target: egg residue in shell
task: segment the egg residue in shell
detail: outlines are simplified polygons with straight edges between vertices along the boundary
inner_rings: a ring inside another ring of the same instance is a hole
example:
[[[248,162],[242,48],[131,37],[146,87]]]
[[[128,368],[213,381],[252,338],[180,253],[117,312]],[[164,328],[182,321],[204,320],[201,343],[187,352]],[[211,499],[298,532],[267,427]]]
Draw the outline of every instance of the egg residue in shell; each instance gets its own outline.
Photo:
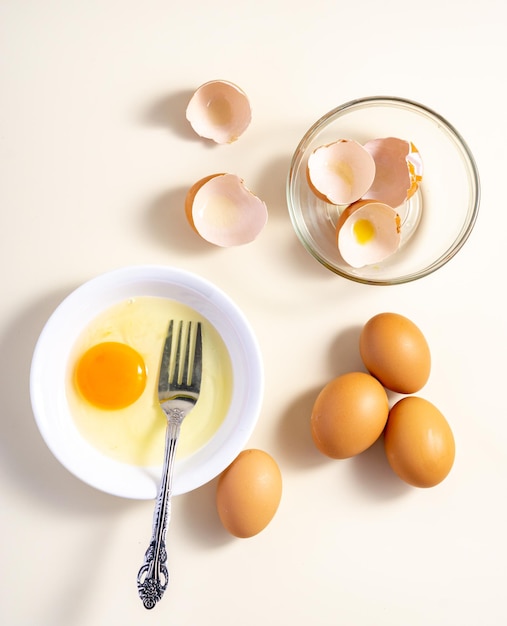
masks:
[[[416,147],[409,141],[393,137],[370,140],[364,144],[364,148],[371,154],[375,162],[375,177],[370,187],[363,196],[364,199],[374,199],[395,208],[401,205],[415,193],[422,179],[423,169],[422,160]]]
[[[361,331],[359,342],[359,349],[361,358],[368,371],[375,377],[388,389],[397,393],[410,394],[417,392],[425,385],[429,377],[431,368],[431,356],[429,346],[422,332],[416,324],[406,317],[397,313],[385,312],[374,316],[366,322]]]
[[[438,408],[425,399],[415,396],[409,396],[401,399],[391,408],[385,430],[384,443],[387,459],[394,472],[403,480],[411,485],[423,488],[432,487],[443,481],[451,471],[455,458],[455,441],[450,425]]]
[[[400,216],[393,208],[385,204],[372,200],[360,200],[350,205],[342,212],[336,225],[337,243],[340,254],[345,262],[353,267],[358,268],[380,262],[392,255],[399,248],[401,236],[400,231],[401,227]]]
[[[316,398],[311,415],[311,432],[313,440],[318,450],[327,456],[337,459],[343,459],[355,456],[368,448],[379,438],[386,424],[389,408],[387,395],[383,386],[372,376],[363,372],[350,372],[335,378],[325,385]]]
[[[186,458],[207,443],[214,435],[227,415],[232,396],[233,382],[232,365],[228,351],[220,335],[211,323],[192,308],[176,301],[160,297],[143,296],[122,301],[108,308],[92,319],[76,340],[71,350],[67,369],[66,394],[70,415],[83,438],[105,455],[119,461],[135,465],[158,466],[163,460],[165,443],[166,419],[159,405],[157,390],[161,356],[170,318],[201,322],[203,326],[203,374],[199,401],[183,422],[176,458]],[[105,359],[100,371],[93,372],[91,368],[97,357]],[[144,369],[144,375],[137,376],[141,361]],[[107,379],[107,390],[105,386],[106,380],[99,380],[103,374]],[[128,377],[117,376],[126,372]]]
[[[402,221],[399,214],[406,212],[408,200],[415,194],[422,180],[423,168],[421,155],[412,142],[394,136],[370,140],[363,144],[355,140],[342,138],[315,148],[308,158],[306,169],[307,182],[314,195],[326,202],[337,206],[338,219],[335,226],[336,242],[343,261],[352,267],[357,268],[380,263],[398,251],[402,242]]]
[[[375,163],[373,158],[364,148],[361,144],[356,141],[347,139],[341,139],[332,143],[318,147],[309,155],[307,167],[307,177],[311,188],[321,197],[328,202],[336,205],[349,204],[361,198],[371,185],[375,175]]]
[[[194,183],[187,193],[185,201],[185,210],[188,221],[195,231],[208,242],[221,247],[237,246],[249,243],[256,239],[267,223],[268,215],[266,204],[246,187],[243,179],[236,175],[227,173],[219,173],[207,176]]]
[[[234,536],[240,538],[250,538],[264,530],[273,518],[280,504],[282,493],[282,476],[278,465],[271,455],[260,449],[249,449],[241,452],[236,458],[220,475],[217,483],[216,494],[216,504],[218,515],[225,529]]]
[[[236,141],[245,131],[251,123],[252,113],[249,100],[245,92],[232,82],[223,80],[212,80],[201,85],[193,94],[187,106],[186,116],[194,131],[203,138],[210,139],[218,144],[227,144]]]

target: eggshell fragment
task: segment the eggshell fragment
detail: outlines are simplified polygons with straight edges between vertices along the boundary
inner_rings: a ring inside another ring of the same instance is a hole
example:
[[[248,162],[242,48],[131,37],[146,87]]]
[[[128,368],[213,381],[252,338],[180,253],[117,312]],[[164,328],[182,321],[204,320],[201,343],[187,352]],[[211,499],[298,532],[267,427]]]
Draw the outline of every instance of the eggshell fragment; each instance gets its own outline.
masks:
[[[371,200],[360,200],[350,205],[342,212],[336,226],[337,240],[337,246],[344,261],[353,267],[358,268],[383,261],[399,249],[401,235],[401,222],[398,213],[391,207],[385,204]]]
[[[193,205],[195,197],[199,189],[205,184],[217,176],[222,176],[226,173],[222,172],[223,173],[218,173],[212,174],[202,178],[193,184],[188,191],[185,198],[185,213],[188,220],[191,226],[198,235],[199,233],[194,223],[193,216]]]
[[[379,438],[386,424],[389,409],[386,391],[378,381],[370,375],[363,372],[351,372],[333,379],[321,390],[314,404],[311,416],[311,432],[314,443],[320,452],[334,459],[345,459],[356,455],[367,449]]]
[[[429,377],[431,368],[431,357],[428,344],[422,332],[411,320],[397,313],[386,312],[375,315],[364,326],[360,334],[359,347],[361,357],[368,371],[380,381],[386,388],[399,393],[410,394],[419,391],[426,383]]]
[[[187,119],[196,133],[203,138],[210,139],[219,144],[225,144],[234,142],[241,136],[248,127],[251,121],[252,115],[249,99],[243,90],[233,83],[221,80],[214,80],[201,85],[194,93],[187,106],[186,113]]]
[[[280,470],[275,460],[266,452],[256,449],[249,449],[241,452],[231,464],[223,471],[218,480],[216,494],[216,505],[219,517],[225,529],[233,535],[240,538],[249,538],[259,533],[271,522],[280,504],[282,492],[282,478]]]
[[[432,487],[440,483],[449,473],[454,463],[455,455],[455,441],[451,428],[442,413],[431,402],[416,396],[401,398],[391,409],[385,431],[384,443],[387,459],[394,472],[403,480],[411,485],[423,488]]]
[[[309,156],[307,167],[307,176],[311,188],[326,201],[336,205],[352,203],[360,198],[368,190],[374,179],[375,173],[375,163],[372,156],[355,140],[341,139],[335,142],[316,148]]]
[[[241,178],[232,174],[221,173],[208,176],[196,182],[188,191],[185,201],[185,211],[190,224],[199,235],[209,242],[222,247],[236,246],[251,242],[259,235],[267,222],[268,214],[266,204],[248,189]]]
[[[422,161],[419,153],[411,142],[399,138],[390,137],[371,140],[364,144],[364,149],[370,153],[375,163],[375,177],[370,187],[363,195],[363,199],[374,199],[396,208],[402,204],[415,193],[422,178]]]

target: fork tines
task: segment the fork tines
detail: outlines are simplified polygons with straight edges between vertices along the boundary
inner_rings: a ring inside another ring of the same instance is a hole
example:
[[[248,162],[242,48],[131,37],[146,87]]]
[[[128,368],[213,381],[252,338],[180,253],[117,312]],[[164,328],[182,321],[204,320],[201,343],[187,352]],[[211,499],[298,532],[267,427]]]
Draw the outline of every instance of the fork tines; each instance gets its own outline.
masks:
[[[165,391],[169,388],[186,386],[199,388],[202,374],[202,327],[201,322],[187,322],[180,320],[171,320],[169,326],[162,359],[159,391]]]

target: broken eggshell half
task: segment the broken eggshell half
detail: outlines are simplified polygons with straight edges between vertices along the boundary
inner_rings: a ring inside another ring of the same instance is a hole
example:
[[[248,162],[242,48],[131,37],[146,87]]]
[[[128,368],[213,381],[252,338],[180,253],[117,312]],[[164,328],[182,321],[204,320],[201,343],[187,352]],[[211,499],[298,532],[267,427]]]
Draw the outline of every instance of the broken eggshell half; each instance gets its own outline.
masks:
[[[214,80],[203,84],[193,94],[187,106],[186,117],[193,129],[199,136],[213,141],[219,144],[225,144],[234,142],[241,136],[248,127],[251,121],[252,115],[249,99],[243,90],[233,83],[222,80]]]
[[[380,262],[392,255],[398,249],[400,242],[401,219],[397,212],[390,205],[372,200],[360,200],[346,207],[340,216],[336,226],[337,246],[344,261],[353,267],[358,268]]]
[[[365,143],[363,147],[373,157],[375,164],[375,177],[370,187],[363,195],[363,199],[375,199],[396,209],[415,193],[422,178],[422,160],[416,147],[409,141],[393,137],[388,137],[371,140]]]
[[[260,233],[266,224],[268,216],[267,205],[247,188],[243,180],[237,175],[226,173],[219,173],[210,175],[199,180],[188,190],[185,202],[185,208],[187,219],[195,231],[205,240],[218,246],[225,247],[242,245],[253,241]]]
[[[340,139],[334,142],[316,148],[309,156],[307,167],[307,178],[310,186],[316,194],[329,203],[337,205],[345,205],[359,200],[369,189],[375,177],[375,162],[371,154],[356,140]]]

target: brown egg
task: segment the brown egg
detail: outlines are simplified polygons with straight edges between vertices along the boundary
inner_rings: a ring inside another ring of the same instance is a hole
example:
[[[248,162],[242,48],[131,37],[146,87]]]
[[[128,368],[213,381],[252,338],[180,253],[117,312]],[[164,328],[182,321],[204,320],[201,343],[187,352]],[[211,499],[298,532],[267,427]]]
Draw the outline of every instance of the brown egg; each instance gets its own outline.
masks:
[[[442,413],[430,402],[417,396],[410,396],[399,400],[390,411],[385,432],[384,442],[386,454],[390,465],[394,471],[402,480],[416,487],[432,487],[441,482],[448,474],[453,466],[455,455],[455,442],[451,428]]]
[[[274,459],[266,452],[256,449],[249,449],[241,452],[219,477],[216,494],[216,503],[218,514],[223,525],[232,535],[242,538],[249,538],[259,533],[270,523],[278,508],[282,493],[282,479],[280,470]]]
[[[354,456],[370,447],[380,436],[386,423],[389,409],[386,391],[378,381],[369,374],[361,372],[350,372],[334,379],[327,384],[318,395],[311,414],[311,432],[316,447],[324,454],[332,458],[343,459]]]
[[[359,345],[361,357],[368,371],[380,381],[386,388],[399,393],[410,394],[417,392],[425,385],[430,375],[431,363],[431,357],[428,344],[420,329],[409,319],[399,314],[386,312],[374,316],[364,325],[360,337]]]

